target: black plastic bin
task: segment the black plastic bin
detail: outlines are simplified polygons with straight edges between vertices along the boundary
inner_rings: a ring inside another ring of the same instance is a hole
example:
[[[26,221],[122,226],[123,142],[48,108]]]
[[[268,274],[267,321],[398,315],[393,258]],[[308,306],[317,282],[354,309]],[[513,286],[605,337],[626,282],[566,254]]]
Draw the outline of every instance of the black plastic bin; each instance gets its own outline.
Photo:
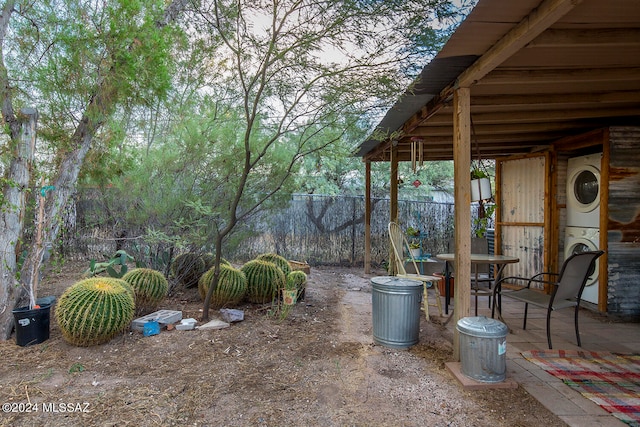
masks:
[[[50,333],[50,312],[51,304],[47,303],[42,303],[39,308],[31,309],[27,306],[14,309],[13,312],[15,323],[16,344],[20,346],[27,346],[41,343],[49,339]]]

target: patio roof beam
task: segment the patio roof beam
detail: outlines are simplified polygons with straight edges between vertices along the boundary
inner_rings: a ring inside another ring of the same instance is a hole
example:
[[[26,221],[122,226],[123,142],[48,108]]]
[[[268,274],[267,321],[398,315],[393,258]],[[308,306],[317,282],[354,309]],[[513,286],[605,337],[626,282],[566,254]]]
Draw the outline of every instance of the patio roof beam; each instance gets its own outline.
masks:
[[[485,112],[473,114],[473,120],[474,126],[481,124],[518,123],[541,123],[568,120],[593,119],[607,117],[632,117],[640,115],[640,108],[624,108],[619,108],[599,109],[595,108],[579,109],[577,108],[568,110],[563,108],[534,111],[511,111],[507,108],[493,112]],[[451,119],[446,113],[450,113],[450,109],[444,109],[442,113],[431,117],[430,123],[437,125],[446,125],[451,123]]]
[[[527,48],[536,47],[563,47],[586,46],[627,46],[640,44],[640,29],[636,28],[600,28],[596,29],[548,29],[537,37],[526,46]]]
[[[476,81],[475,83],[482,86],[496,84],[504,85],[507,84],[522,85],[547,84],[556,82],[569,83],[582,83],[603,82],[607,83],[613,80],[624,80],[637,81],[640,77],[640,67],[619,67],[615,68],[584,68],[580,69],[570,68],[539,70],[498,70],[490,72],[481,80]],[[587,87],[586,90],[593,89]]]
[[[461,73],[456,82],[457,87],[469,87],[483,78],[519,50],[523,48],[581,2],[583,0],[546,0],[541,3],[539,7],[535,9],[495,44],[471,66]]]

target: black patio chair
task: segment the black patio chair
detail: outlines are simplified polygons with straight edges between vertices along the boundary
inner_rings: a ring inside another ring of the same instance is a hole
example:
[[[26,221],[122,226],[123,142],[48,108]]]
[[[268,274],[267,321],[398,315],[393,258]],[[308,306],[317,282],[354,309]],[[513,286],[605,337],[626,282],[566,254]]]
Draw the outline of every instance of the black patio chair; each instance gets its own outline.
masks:
[[[493,292],[493,298],[492,317],[494,317],[497,305],[499,318],[502,319],[501,310],[501,296],[507,297],[521,301],[525,303],[523,329],[526,329],[527,313],[529,304],[547,309],[546,329],[549,349],[552,349],[550,327],[551,311],[561,309],[575,307],[575,328],[577,344],[581,348],[578,321],[578,316],[581,296],[588,278],[594,269],[597,258],[604,254],[604,251],[588,251],[574,254],[567,258],[558,274],[545,272],[537,274],[530,278],[516,277],[505,277],[496,282]],[[539,290],[531,288],[532,283],[552,284],[551,294],[546,294]],[[513,283],[526,282],[525,286],[516,290],[502,289],[502,284],[506,282]],[[546,276],[547,280],[542,279]]]

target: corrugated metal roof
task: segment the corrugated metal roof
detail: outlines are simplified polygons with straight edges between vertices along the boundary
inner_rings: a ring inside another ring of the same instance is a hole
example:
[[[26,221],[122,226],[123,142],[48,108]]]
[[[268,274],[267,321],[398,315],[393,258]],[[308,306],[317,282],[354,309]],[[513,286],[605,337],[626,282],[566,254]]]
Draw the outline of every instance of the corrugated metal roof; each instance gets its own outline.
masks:
[[[471,91],[472,145],[475,156],[477,146],[485,158],[536,151],[563,137],[610,125],[640,125],[640,3],[634,0],[546,0],[481,0],[438,54],[422,71],[415,83],[414,92],[406,92],[379,123],[372,137],[361,144],[355,154],[373,161],[388,161],[391,141],[379,134],[397,132],[400,161],[410,159],[410,138],[419,137],[425,141],[424,159],[429,160],[452,159],[453,114],[450,104],[451,93],[462,73],[470,67],[476,66],[491,49],[509,44],[508,54],[469,85]],[[529,25],[537,30],[527,33]]]

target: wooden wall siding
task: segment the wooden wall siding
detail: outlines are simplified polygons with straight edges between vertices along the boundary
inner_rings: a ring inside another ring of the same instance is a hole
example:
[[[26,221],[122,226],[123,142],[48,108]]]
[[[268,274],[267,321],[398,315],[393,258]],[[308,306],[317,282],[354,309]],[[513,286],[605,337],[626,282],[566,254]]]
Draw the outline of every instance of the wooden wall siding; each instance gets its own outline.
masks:
[[[557,265],[561,266],[564,261],[565,238],[567,215],[566,207],[567,195],[566,191],[567,179],[567,171],[569,154],[565,153],[558,153],[556,166],[557,180],[556,194],[557,200],[557,209],[556,218],[558,229],[558,261]]]
[[[640,319],[640,127],[611,127],[610,132],[610,170],[608,216],[608,305],[607,310],[610,314]]]
[[[545,156],[536,156],[509,160],[505,160],[500,163],[501,172],[500,189],[500,238],[502,254],[520,257],[520,263],[506,266],[504,274],[527,277],[544,270],[544,217],[545,195]]]

